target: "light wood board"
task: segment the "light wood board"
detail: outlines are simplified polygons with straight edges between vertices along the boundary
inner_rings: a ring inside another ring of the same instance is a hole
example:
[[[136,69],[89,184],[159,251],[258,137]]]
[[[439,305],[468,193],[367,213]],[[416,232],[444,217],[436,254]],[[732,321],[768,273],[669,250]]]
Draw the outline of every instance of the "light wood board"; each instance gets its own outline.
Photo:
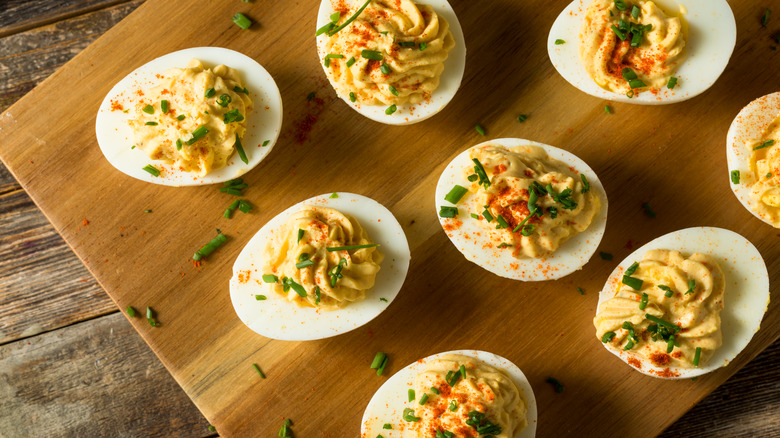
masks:
[[[767,261],[771,285],[778,281],[777,231],[753,218],[729,192],[725,155],[725,134],[734,115],[750,100],[777,90],[776,51],[771,51],[770,31],[760,29],[760,11],[748,5],[732,4],[738,21],[738,43],[730,66],[711,90],[692,101],[662,108],[614,104],[615,114],[604,114],[604,102],[578,92],[556,74],[546,55],[545,43],[549,26],[567,2],[491,2],[452,2],[465,32],[469,55],[463,86],[448,108],[427,122],[409,127],[387,127],[361,118],[334,96],[317,61],[313,33],[317,2],[177,2],[149,0],[0,117],[0,157],[118,305],[154,306],[163,325],[153,329],[140,317],[131,322],[212,424],[225,436],[273,436],[285,416],[293,418],[298,436],[357,436],[363,408],[384,379],[367,368],[376,350],[391,354],[387,375],[423,356],[451,349],[480,348],[511,359],[528,375],[539,403],[539,435],[655,435],[779,336],[780,322],[773,304],[752,343],[729,367],[695,381],[665,382],[638,374],[610,355],[596,340],[591,322],[600,288],[614,265],[634,248],[664,233],[691,226],[708,225],[732,229],[753,241]],[[220,214],[232,199],[214,187],[166,188],[131,180],[111,167],[99,152],[94,137],[94,117],[100,101],[113,84],[141,64],[173,50],[202,45],[226,46],[255,58],[275,77],[285,103],[284,133],[271,156],[245,178],[252,186],[244,192],[257,207],[254,213],[225,221]],[[276,213],[309,196],[332,191],[350,191],[370,196],[391,209],[404,227],[412,250],[412,265],[402,294],[378,319],[363,328],[335,338],[305,343],[271,341],[254,334],[241,324],[231,308],[227,287],[232,262],[250,236]],[[583,270],[556,282],[526,284],[500,279],[465,261],[440,230],[433,206],[434,184],[445,164],[463,149],[484,140],[472,129],[476,122],[486,127],[488,138],[522,137],[562,147],[580,156],[599,174],[610,198],[610,216],[602,250],[615,254],[615,261],[592,260]],[[233,238],[200,268],[193,267],[188,258],[218,228]],[[309,139],[300,142],[294,129],[312,111],[319,118]],[[239,30],[229,19],[239,9],[260,23],[248,31]],[[543,379],[554,375],[567,389],[556,395]],[[327,103],[317,110],[305,98],[312,90]],[[658,216],[653,220],[643,215],[641,203],[650,202]],[[256,361],[269,377],[261,381],[250,365]],[[531,117],[521,125],[515,119],[523,112]]]

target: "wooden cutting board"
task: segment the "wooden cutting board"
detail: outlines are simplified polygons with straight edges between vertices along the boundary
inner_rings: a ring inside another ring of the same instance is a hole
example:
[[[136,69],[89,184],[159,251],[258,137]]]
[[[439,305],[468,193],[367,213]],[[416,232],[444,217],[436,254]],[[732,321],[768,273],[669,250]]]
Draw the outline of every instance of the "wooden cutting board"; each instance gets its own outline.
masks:
[[[772,303],[753,342],[727,367],[694,381],[663,381],[639,374],[609,354],[595,337],[592,323],[599,291],[615,264],[639,245],[670,231],[700,225],[724,227],[744,235],[757,246],[766,260],[773,289],[780,279],[778,231],[751,216],[730,193],[725,158],[726,130],[737,112],[752,99],[777,90],[780,74],[770,32],[759,25],[764,8],[734,1],[739,37],[729,68],[709,91],[690,101],[660,108],[613,104],[614,114],[604,114],[604,102],[577,91],[557,74],[548,60],[545,44],[549,27],[567,2],[452,2],[466,35],[468,54],[466,74],[458,95],[442,113],[423,123],[406,127],[387,127],[362,118],[335,97],[318,63],[314,39],[316,0],[267,0],[260,2],[150,0],[0,116],[0,157],[120,308],[153,306],[162,325],[154,329],[138,316],[130,321],[222,436],[274,436],[285,417],[293,418],[296,436],[358,436],[364,406],[387,377],[418,358],[453,349],[485,349],[514,361],[530,379],[540,408],[538,436],[655,436],[780,335],[780,316]],[[212,187],[172,188],[142,183],[117,172],[101,155],[94,136],[95,113],[103,97],[120,78],[147,61],[172,51],[194,46],[221,46],[239,51],[259,61],[275,78],[285,102],[283,134],[270,156],[244,179],[251,185],[244,193],[256,206],[254,213],[224,220],[221,213],[233,199]],[[402,293],[382,315],[368,325],[338,337],[312,342],[277,342],[252,333],[236,318],[227,289],[233,260],[252,235],[275,214],[308,197],[334,191],[347,191],[370,196],[391,209],[405,229],[413,259]],[[583,270],[555,282],[525,283],[499,278],[466,261],[441,231],[434,208],[434,185],[446,163],[464,149],[486,139],[473,130],[475,122],[486,126],[487,138],[520,137],[562,147],[581,157],[599,174],[609,196],[609,221],[601,250],[615,254],[614,261],[592,259]],[[231,239],[199,268],[189,261],[193,251],[213,236],[218,227]],[[376,351],[388,352],[390,359],[384,378],[367,368]],[[249,32],[237,28],[229,18],[240,10],[257,22]],[[552,375],[566,386],[558,395],[544,380]],[[641,203],[649,202],[658,216],[653,220],[642,213]],[[269,378],[260,380],[250,364],[259,363]],[[309,136],[301,135],[300,127],[317,119]],[[529,114],[527,122],[517,123],[518,114]],[[312,91],[324,102],[307,101]]]

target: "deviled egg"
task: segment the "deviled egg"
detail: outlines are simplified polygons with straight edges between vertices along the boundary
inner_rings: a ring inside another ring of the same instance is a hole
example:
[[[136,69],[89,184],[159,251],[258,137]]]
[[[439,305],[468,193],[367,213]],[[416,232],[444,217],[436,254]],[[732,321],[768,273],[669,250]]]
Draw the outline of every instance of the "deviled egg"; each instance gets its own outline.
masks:
[[[607,218],[607,196],[596,174],[585,162],[565,150],[527,140],[510,138],[489,141],[470,148],[460,154],[445,168],[438,182],[435,195],[437,213],[445,233],[467,259],[502,277],[526,281],[557,279],[581,268],[595,252],[603,236]]]
[[[341,99],[361,114],[375,121],[393,125],[404,125],[422,121],[441,111],[453,98],[461,83],[465,68],[466,48],[462,30],[454,11],[446,0],[352,0],[346,1],[322,0],[318,13],[316,39],[319,57],[327,77]]]
[[[554,66],[567,81],[583,92],[602,99],[648,105],[673,103],[683,101],[701,94],[714,84],[727,65],[736,43],[736,23],[731,9],[725,0],[575,0],[564,9],[553,24],[548,39],[548,54]]]
[[[728,365],[746,346],[757,331],[769,303],[769,280],[765,263],[756,248],[742,236],[729,230],[710,227],[699,227],[680,230],[657,238],[633,252],[614,270],[600,294],[595,323],[597,337],[607,349],[637,370],[651,376],[670,379],[695,377]]]
[[[269,73],[254,60],[238,52],[218,47],[197,47],[174,52],[150,61],[126,76],[111,89],[100,106],[96,120],[96,136],[102,153],[115,168],[132,177],[157,184],[172,186],[184,186],[219,183],[238,177],[258,165],[271,150],[280,132],[282,121],[282,103],[278,88]]]
[[[776,228],[780,228],[780,91],[756,99],[741,110],[731,125],[727,137],[727,159],[732,191],[747,210],[760,219]]]
[[[260,229],[245,246],[234,263],[230,287],[231,301],[241,321],[252,330],[266,337],[282,340],[313,340],[338,335],[362,326],[376,317],[390,305],[402,287],[408,270],[410,251],[403,229],[390,211],[370,198],[350,193],[336,193],[317,196],[299,203],[280,213]]]
[[[518,367],[507,359],[491,353],[475,350],[460,350],[436,354],[414,362],[395,374],[378,389],[367,406],[362,419],[361,438],[374,438],[379,435],[385,438],[434,438],[456,433],[460,436],[476,436],[476,426],[482,431],[481,435],[510,438],[530,438],[535,436],[537,423],[537,407],[533,391],[526,377]]]

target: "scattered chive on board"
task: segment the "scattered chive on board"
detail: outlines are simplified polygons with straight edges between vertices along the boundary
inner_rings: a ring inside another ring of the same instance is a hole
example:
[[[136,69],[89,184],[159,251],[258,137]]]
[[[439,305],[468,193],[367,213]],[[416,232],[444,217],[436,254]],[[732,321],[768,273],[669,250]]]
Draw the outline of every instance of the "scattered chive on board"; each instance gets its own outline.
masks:
[[[475,129],[481,136],[485,136],[486,134],[485,128],[480,125],[481,124],[477,124],[475,125]]]
[[[252,21],[242,13],[238,12],[232,17],[232,21],[238,26],[242,29],[246,30],[250,28],[252,24]]]
[[[264,379],[266,378],[265,374],[264,374],[256,363],[253,363],[252,365],[255,370],[260,376],[260,377]]]

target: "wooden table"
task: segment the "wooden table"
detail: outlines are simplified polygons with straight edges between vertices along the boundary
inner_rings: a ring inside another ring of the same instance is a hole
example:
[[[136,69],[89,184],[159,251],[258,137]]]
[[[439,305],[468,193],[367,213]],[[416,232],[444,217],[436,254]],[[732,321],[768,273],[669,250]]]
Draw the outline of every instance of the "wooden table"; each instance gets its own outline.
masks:
[[[0,164],[0,436],[214,436],[204,418],[195,407],[9,173]],[[0,5],[0,112],[6,109],[144,1],[140,0],[4,0]],[[765,436],[780,435],[780,360],[780,341],[776,342],[660,436],[710,437]],[[755,6],[758,22],[764,7]]]

